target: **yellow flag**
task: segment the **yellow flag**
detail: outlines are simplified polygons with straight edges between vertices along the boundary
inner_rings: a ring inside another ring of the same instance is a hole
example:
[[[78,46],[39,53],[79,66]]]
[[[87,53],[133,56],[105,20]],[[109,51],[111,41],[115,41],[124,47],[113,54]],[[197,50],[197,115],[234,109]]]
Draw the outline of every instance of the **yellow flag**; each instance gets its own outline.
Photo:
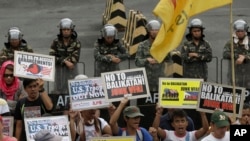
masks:
[[[168,53],[177,47],[181,41],[184,33],[185,33],[186,26],[189,18],[188,15],[190,11],[191,8],[192,0],[160,0],[160,1],[155,8],[153,12],[156,16],[161,18],[162,22],[162,24],[157,36],[152,45],[150,52],[151,54],[158,62],[162,62]]]
[[[192,6],[192,10],[190,12],[189,16],[193,16],[195,15],[211,9],[216,8],[232,3],[233,0],[193,0]]]

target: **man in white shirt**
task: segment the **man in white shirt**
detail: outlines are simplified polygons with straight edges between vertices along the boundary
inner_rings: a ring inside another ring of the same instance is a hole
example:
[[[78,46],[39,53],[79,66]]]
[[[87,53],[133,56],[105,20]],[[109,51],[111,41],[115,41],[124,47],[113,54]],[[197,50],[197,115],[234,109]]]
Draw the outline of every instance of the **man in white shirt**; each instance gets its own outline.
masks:
[[[220,111],[216,111],[212,114],[211,119],[211,120],[210,124],[212,129],[210,134],[202,139],[201,141],[229,141],[230,139],[230,132],[228,130],[228,126],[230,125],[228,117],[224,112]]]

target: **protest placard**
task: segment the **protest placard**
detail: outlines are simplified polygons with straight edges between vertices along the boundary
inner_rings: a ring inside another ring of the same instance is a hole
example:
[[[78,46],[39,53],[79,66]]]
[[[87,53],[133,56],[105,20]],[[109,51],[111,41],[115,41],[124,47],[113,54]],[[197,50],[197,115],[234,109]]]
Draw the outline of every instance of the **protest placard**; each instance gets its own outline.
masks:
[[[14,75],[18,77],[31,78],[41,78],[44,80],[50,81],[54,81],[55,69],[55,58],[56,57],[47,55],[32,53],[19,51],[15,51],[14,64]]]
[[[116,101],[120,101],[124,96],[128,96],[129,99],[133,99],[142,98],[150,96],[150,92],[149,91],[147,78],[145,68],[135,68],[137,69],[132,69],[117,71],[115,71],[103,73],[101,75],[103,81],[104,87],[105,96],[106,100],[111,102]]]
[[[64,115],[60,116],[50,116],[46,117],[28,118],[24,118],[27,141],[34,141],[34,137],[36,133],[42,130],[49,130],[51,134],[53,134],[61,137],[63,141],[71,141],[71,137],[69,125],[68,116],[67,115]]]
[[[107,107],[109,106],[109,102],[106,101],[103,87],[102,81],[100,77],[95,77],[97,78],[91,78],[80,80],[68,80],[70,98],[72,110],[76,110],[93,109]]]
[[[134,136],[124,136],[116,137],[112,136],[110,137],[93,137],[89,140],[92,141],[136,141],[136,137]]]
[[[13,132],[14,122],[14,117],[12,116],[4,116],[3,117],[2,116],[3,120],[2,126],[3,125],[2,129],[3,127],[2,131],[4,135],[9,136],[13,136]]]
[[[166,108],[180,108],[191,109],[195,109],[196,107],[198,96],[200,85],[200,83],[204,80],[202,79],[201,79],[181,78],[159,78],[159,105]]]
[[[226,113],[228,114],[226,115],[232,116],[233,114],[233,87],[228,85],[224,85],[215,83],[206,82],[202,82],[201,85],[199,93],[197,108],[197,111],[201,111],[209,113],[213,113],[215,109],[217,109],[221,110]],[[235,87],[235,95],[236,111],[236,115],[237,117],[241,117],[241,114],[242,110],[243,104],[245,97],[245,88],[239,87]]]

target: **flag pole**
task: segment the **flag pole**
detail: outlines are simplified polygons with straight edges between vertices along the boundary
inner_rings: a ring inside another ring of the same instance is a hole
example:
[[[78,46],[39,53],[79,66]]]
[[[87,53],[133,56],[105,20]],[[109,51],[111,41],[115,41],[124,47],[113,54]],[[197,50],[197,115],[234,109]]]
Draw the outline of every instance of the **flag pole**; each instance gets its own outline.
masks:
[[[235,98],[236,100],[235,91],[235,63],[234,56],[233,41],[233,36],[232,38],[233,32],[233,22],[232,7],[232,2],[230,5],[230,32],[231,48],[231,64],[232,74],[232,78],[233,94],[233,117],[232,115],[233,121],[236,121],[236,103]]]

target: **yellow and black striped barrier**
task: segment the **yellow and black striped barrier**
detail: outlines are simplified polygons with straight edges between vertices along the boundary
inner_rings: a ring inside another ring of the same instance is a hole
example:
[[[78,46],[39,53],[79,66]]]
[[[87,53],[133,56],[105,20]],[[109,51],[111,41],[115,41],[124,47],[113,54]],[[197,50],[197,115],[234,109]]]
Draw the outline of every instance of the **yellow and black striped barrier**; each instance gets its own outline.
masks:
[[[122,38],[123,43],[128,50],[130,55],[134,55],[136,53],[139,43],[143,41],[144,40],[146,35],[147,35],[147,32],[145,27],[147,23],[146,17],[140,12],[132,10],[130,10],[129,13],[129,17],[127,23],[127,27],[125,31],[125,33],[123,39]]]
[[[172,62],[167,62],[166,65],[165,69],[165,73],[167,77],[179,78],[183,77],[183,71],[182,60],[181,55],[179,51],[174,51],[170,52],[170,57],[171,55]]]
[[[108,24],[112,24],[116,27],[118,31],[124,31],[126,27],[127,22],[126,15],[125,7],[123,3],[123,0],[107,0],[106,2],[106,6],[103,15],[103,25]]]

